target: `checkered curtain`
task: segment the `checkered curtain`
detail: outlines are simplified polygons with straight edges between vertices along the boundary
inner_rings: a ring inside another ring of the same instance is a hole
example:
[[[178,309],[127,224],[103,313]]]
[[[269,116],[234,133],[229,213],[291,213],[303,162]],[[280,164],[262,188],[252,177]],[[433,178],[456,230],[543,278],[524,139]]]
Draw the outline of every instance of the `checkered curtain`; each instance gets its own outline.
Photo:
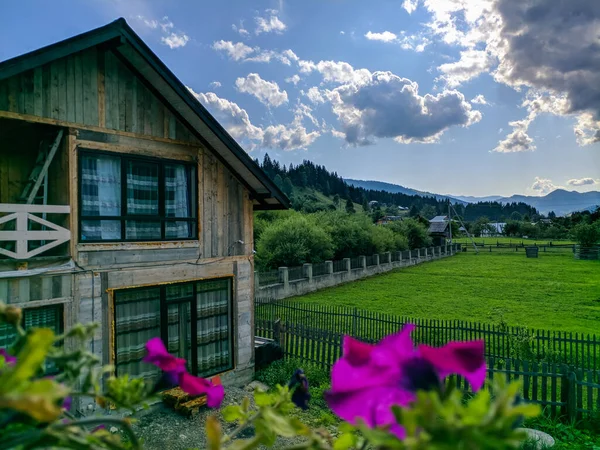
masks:
[[[84,155],[81,159],[81,215],[86,216],[121,216],[121,168],[120,159],[103,155]],[[121,239],[121,231],[120,220],[85,220],[81,222],[83,240],[108,240]]]
[[[165,210],[167,218],[187,218],[191,217],[190,198],[189,199],[190,185],[190,171],[188,167],[181,165],[165,165]],[[182,221],[166,222],[166,237],[171,239],[174,238],[186,238],[191,237],[191,223]]]
[[[159,216],[159,177],[157,164],[141,163],[131,161],[127,163],[127,215],[138,215]],[[146,239],[161,239],[161,230],[160,221],[132,220],[126,221],[126,235],[127,239],[145,240]]]
[[[148,340],[154,337],[160,337],[160,289],[156,288],[145,289],[124,290],[116,293],[115,304],[115,314],[116,356],[115,361],[117,374],[121,375],[126,373],[133,377],[142,377],[149,382],[155,382],[160,375],[160,371],[153,365],[142,362],[145,352],[145,345]]]
[[[197,333],[198,376],[209,376],[232,368],[230,316],[231,295],[229,279],[216,281],[203,282],[197,283],[197,314],[198,318]]]
[[[191,332],[191,302],[193,298],[193,283],[171,285],[166,288],[166,300],[168,304],[168,338],[167,347],[169,352],[178,357],[186,359],[188,371],[192,372],[192,364],[191,349],[192,345]]]

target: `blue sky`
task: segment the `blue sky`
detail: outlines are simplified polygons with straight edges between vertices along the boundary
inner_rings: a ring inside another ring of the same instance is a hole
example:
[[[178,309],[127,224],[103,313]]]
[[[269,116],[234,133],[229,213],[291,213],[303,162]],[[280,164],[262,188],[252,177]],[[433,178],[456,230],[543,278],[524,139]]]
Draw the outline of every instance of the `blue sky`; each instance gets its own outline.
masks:
[[[575,0],[559,4],[551,0],[351,0],[259,1],[125,0],[45,1],[0,2],[0,17],[8,18],[0,29],[0,61],[124,17],[142,38],[211,111],[252,156],[262,159],[265,152],[286,164],[309,159],[345,177],[385,181],[432,192],[471,195],[545,194],[558,187],[581,191],[600,190],[600,8],[594,0]]]

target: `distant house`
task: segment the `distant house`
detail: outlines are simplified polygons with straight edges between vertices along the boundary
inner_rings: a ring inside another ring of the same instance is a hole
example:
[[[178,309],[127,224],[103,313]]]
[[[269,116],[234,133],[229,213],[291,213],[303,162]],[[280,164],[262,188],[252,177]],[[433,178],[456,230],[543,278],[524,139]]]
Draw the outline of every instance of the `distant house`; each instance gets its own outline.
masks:
[[[437,216],[429,221],[429,225],[428,232],[429,236],[432,237],[433,245],[437,246],[445,244],[447,239],[450,237],[450,223],[447,216]]]
[[[379,205],[379,202],[377,201],[369,201],[368,204],[370,208],[371,206],[371,208]]]
[[[541,218],[538,223],[543,224],[550,225],[552,224],[552,220],[547,218]]]
[[[385,216],[377,221],[377,225],[383,225],[396,221],[401,221],[403,217],[399,216]]]
[[[402,211],[405,211],[410,209],[407,207],[402,206],[398,206],[398,209]]]
[[[482,237],[486,237],[502,235],[503,233],[504,228],[506,225],[506,223],[494,222],[488,224],[490,228],[482,231],[481,235]]]

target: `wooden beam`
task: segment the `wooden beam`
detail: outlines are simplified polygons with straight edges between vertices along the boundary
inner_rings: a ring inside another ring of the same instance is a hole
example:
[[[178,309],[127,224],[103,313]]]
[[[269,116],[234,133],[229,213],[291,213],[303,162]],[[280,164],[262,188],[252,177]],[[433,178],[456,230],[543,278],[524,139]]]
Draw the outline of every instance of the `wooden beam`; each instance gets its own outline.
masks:
[[[76,140],[76,130],[70,128],[66,141],[66,151],[68,155],[69,193],[69,200],[71,207],[71,213],[69,219],[69,227],[71,231],[70,250],[70,254],[74,262],[78,260],[78,253],[77,244],[79,240],[79,221],[78,182],[78,166]]]
[[[11,303],[11,305],[20,308],[33,308],[47,306],[52,305],[72,303],[73,299],[72,297],[61,297],[59,298],[54,298],[24,302],[15,303]]]
[[[106,114],[105,77],[105,53],[104,49],[99,49],[97,53],[97,78],[98,100],[98,123],[100,127],[104,128],[106,123]]]
[[[182,145],[194,148],[202,147],[202,144],[197,142],[190,142],[160,137],[146,135],[137,133],[114,130],[103,128],[97,126],[85,125],[78,123],[73,123],[61,120],[54,119],[23,114],[7,111],[0,111],[0,118],[20,120],[32,123],[37,123],[77,129],[93,131],[103,133],[115,135],[125,136],[148,141],[164,142],[165,143]]]
[[[36,181],[26,201],[27,204],[32,204],[39,189],[43,180],[47,173],[50,165],[56,153],[62,139],[64,132],[61,128],[58,133],[56,138],[44,163]]]
[[[37,205],[15,204],[10,204],[0,203],[0,212],[7,213],[27,212],[30,213],[43,213],[66,214],[70,214],[70,206],[66,205]]]

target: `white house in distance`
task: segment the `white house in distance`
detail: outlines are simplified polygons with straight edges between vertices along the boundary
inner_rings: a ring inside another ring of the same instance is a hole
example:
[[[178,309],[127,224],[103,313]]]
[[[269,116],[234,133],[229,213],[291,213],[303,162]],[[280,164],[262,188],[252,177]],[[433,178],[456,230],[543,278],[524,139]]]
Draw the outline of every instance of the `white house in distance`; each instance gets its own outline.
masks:
[[[488,224],[490,228],[482,231],[481,235],[483,236],[481,237],[486,237],[502,235],[503,233],[504,228],[506,225],[506,223],[496,222],[492,222]]]

